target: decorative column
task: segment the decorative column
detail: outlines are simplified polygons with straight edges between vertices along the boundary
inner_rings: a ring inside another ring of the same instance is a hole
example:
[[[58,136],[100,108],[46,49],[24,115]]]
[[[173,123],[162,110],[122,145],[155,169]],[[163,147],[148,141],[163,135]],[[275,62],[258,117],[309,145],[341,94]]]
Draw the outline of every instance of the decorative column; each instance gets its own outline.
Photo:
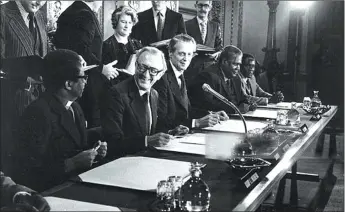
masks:
[[[263,63],[263,67],[267,70],[267,75],[269,86],[269,92],[275,92],[277,89],[277,78],[281,68],[279,63],[278,62],[277,58],[277,54],[280,50],[280,49],[276,47],[276,16],[277,8],[279,4],[279,0],[267,0],[267,4],[269,8],[269,14],[268,27],[266,45],[262,50],[265,54]]]
[[[243,11],[243,1],[213,1],[212,4],[213,7],[211,13],[211,19],[216,22],[220,23],[221,29],[223,34],[223,38],[224,46],[229,45],[234,45],[241,48],[242,40],[242,33]]]

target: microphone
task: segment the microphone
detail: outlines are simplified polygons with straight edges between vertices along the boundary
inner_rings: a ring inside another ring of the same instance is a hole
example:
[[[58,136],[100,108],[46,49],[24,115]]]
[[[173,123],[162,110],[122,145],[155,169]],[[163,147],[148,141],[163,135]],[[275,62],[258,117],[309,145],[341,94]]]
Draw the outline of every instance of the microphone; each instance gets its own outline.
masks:
[[[245,131],[245,134],[247,134],[247,127],[246,122],[243,116],[237,107],[231,102],[223,96],[211,88],[209,84],[204,83],[202,86],[202,89],[206,92],[210,93],[211,94],[221,101],[235,110],[239,115],[243,123]]]

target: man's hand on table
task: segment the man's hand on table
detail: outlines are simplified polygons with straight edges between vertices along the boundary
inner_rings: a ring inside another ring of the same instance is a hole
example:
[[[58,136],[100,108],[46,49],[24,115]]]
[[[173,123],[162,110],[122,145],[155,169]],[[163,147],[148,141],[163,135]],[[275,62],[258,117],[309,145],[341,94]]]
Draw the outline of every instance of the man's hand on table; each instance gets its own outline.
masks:
[[[189,133],[189,128],[185,126],[181,125],[178,126],[173,129],[168,131],[168,134],[175,136],[180,136],[185,135]]]
[[[220,123],[221,120],[225,120],[230,119],[224,111],[220,111],[218,112],[210,112],[210,114],[199,119],[195,119],[195,128],[202,128],[211,127],[219,123]]]
[[[166,146],[173,138],[173,136],[165,133],[159,133],[149,136],[147,136],[147,146],[155,147],[159,147]]]
[[[23,211],[50,211],[50,207],[47,201],[40,195],[36,193],[20,192],[14,195],[13,202],[16,205],[13,207],[17,208],[26,209]]]
[[[102,157],[102,158],[106,156],[107,152],[107,142],[104,142],[98,141],[94,147],[94,150],[96,150],[98,154],[98,156]]]
[[[281,91],[277,91],[279,92],[273,93],[273,95],[269,100],[270,103],[278,103],[283,101],[284,100],[284,96],[282,92]]]

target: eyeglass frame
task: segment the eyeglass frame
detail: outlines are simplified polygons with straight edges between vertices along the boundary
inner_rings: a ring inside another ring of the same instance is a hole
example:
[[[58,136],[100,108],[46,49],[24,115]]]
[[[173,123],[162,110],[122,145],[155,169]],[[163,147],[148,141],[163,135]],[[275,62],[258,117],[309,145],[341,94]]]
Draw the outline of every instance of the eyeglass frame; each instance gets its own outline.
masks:
[[[165,70],[159,70],[155,68],[151,67],[148,66],[144,64],[140,64],[140,63],[136,61],[136,65],[138,69],[139,72],[142,73],[146,73],[144,72],[149,71],[149,74],[152,76],[156,76],[163,71]],[[152,73],[152,71],[154,71],[157,73]],[[141,70],[146,69],[143,71]]]

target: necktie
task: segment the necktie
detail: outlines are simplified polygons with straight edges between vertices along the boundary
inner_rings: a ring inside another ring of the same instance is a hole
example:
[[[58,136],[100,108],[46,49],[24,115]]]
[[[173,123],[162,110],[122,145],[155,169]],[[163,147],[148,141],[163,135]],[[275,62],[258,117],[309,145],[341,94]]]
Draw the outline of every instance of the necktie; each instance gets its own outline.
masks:
[[[73,120],[75,123],[75,118],[73,109],[71,106],[67,109],[70,116]]]
[[[246,84],[247,82],[247,90],[249,95],[252,95],[252,91],[249,79],[248,78]]]
[[[151,111],[149,103],[149,97],[148,93],[146,93],[142,96],[145,107],[145,117],[146,131],[146,135],[150,135],[151,129]]]
[[[202,22],[200,23],[201,29],[201,35],[203,43],[204,44],[205,43],[206,35],[206,22]]]
[[[157,31],[157,35],[158,41],[162,40],[163,24],[163,22],[162,13],[160,12],[157,13],[158,18]]]
[[[186,108],[188,108],[189,101],[186,87],[185,79],[183,74],[179,77],[181,81],[181,85],[180,88],[182,100],[185,107]]]
[[[33,37],[34,38],[36,37],[36,33],[34,24],[34,20],[35,18],[34,13],[29,13],[28,17],[29,19],[29,30]]]

